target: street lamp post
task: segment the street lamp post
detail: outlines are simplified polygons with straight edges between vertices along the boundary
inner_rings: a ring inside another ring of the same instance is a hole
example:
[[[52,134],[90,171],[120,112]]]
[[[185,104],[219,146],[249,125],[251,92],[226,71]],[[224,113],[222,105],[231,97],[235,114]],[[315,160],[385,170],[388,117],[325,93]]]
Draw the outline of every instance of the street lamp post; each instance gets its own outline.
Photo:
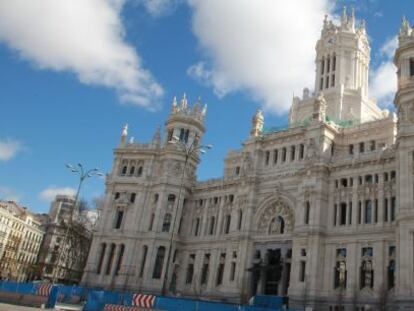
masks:
[[[167,291],[167,286],[169,270],[171,258],[173,244],[175,236],[176,219],[178,215],[184,182],[185,173],[189,158],[195,155],[199,152],[203,154],[206,153],[206,149],[210,149],[214,146],[210,145],[197,145],[198,139],[194,139],[190,145],[188,145],[177,137],[173,135],[173,140],[169,142],[176,145],[184,152],[185,158],[183,169],[181,175],[180,185],[175,213],[173,213],[172,232],[169,241],[169,246],[168,248],[166,265],[163,282],[162,289],[162,295],[166,297]]]
[[[85,169],[81,163],[79,163],[75,166],[71,164],[66,164],[66,167],[72,172],[79,175],[79,182],[77,190],[75,197],[75,201],[73,206],[70,212],[70,216],[67,222],[66,229],[63,239],[62,244],[64,248],[71,228],[72,227],[74,215],[74,211],[78,209],[78,205],[79,197],[82,185],[84,181],[88,178],[95,176],[103,176],[103,175],[98,168],[89,169],[89,170]],[[58,278],[57,274],[59,269],[60,261],[63,251],[64,250],[59,250],[58,255],[56,262],[57,264],[53,274],[52,282],[55,283],[57,278]]]

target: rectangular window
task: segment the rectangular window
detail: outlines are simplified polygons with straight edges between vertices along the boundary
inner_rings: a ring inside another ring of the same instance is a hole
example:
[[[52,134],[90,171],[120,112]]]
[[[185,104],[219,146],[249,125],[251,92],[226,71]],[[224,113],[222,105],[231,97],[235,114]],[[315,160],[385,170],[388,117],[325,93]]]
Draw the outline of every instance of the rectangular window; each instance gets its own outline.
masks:
[[[209,265],[208,263],[204,263],[203,265],[201,277],[201,282],[199,283],[203,284],[207,284],[208,278]]]
[[[273,152],[273,163],[276,164],[277,164],[278,158],[278,151],[276,148]]]
[[[309,223],[310,209],[310,205],[309,201],[306,201],[305,206],[305,224],[308,225]]]
[[[114,227],[115,229],[119,229],[121,226],[123,218],[124,212],[123,210],[117,210],[116,214]]]
[[[396,199],[397,198],[393,197],[391,199],[391,206],[390,219],[391,221],[395,221],[395,217],[396,203]]]
[[[374,151],[376,148],[376,144],[375,140],[371,140],[370,143],[370,151]]]
[[[349,213],[348,218],[348,224],[351,225],[352,223],[352,202],[349,202],[348,205],[349,208],[348,209]]]
[[[410,58],[410,76],[413,77],[414,75],[414,58]]]
[[[334,214],[333,225],[336,226],[337,222],[337,204],[335,204],[334,207]]]
[[[232,262],[231,264],[230,277],[230,281],[234,281],[235,277],[236,266],[236,262]]]
[[[378,221],[378,199],[375,199],[374,204],[374,223],[377,223]]]
[[[335,85],[335,74],[332,74],[331,79],[331,87],[334,87]]]
[[[299,154],[299,158],[302,159],[304,158],[304,144],[300,144]]]
[[[325,81],[325,88],[329,88],[329,76],[326,76]]]
[[[286,162],[286,155],[287,151],[285,147],[282,149],[282,161],[285,162]]]
[[[365,224],[371,224],[372,222],[372,204],[371,200],[366,200],[365,203]]]
[[[325,74],[324,73],[325,62],[324,59],[322,59],[321,64],[321,75]]]
[[[340,225],[346,225],[346,216],[347,208],[346,203],[341,203],[340,212]]]
[[[194,270],[194,264],[190,263],[192,264],[189,264],[187,268],[186,279],[186,284],[188,284],[192,283],[193,276]]]
[[[361,224],[362,216],[362,203],[360,200],[358,203],[358,224]]]
[[[218,269],[216,283],[217,286],[222,284],[224,271],[224,263],[220,263],[218,267]]]
[[[388,220],[388,198],[385,198],[384,201],[384,222],[387,222]]]
[[[300,266],[299,277],[299,281],[301,282],[305,282],[306,268],[306,261],[300,261]]]
[[[384,182],[388,182],[388,178],[389,176],[387,172],[385,172],[384,175]]]
[[[269,165],[270,153],[271,152],[267,151],[265,153],[265,165]]]
[[[295,160],[295,154],[296,148],[295,146],[291,146],[290,157],[292,162],[293,161]]]
[[[332,71],[335,71],[336,69],[336,55],[334,55],[332,61]]]
[[[130,203],[134,203],[136,198],[136,193],[131,193],[130,198]]]
[[[330,71],[330,57],[328,57],[327,60],[327,73],[331,72]]]
[[[360,142],[359,145],[359,151],[360,153],[364,153],[365,149],[365,147],[364,142]]]
[[[323,78],[320,78],[320,90],[324,89],[323,88]]]
[[[354,154],[354,146],[355,145],[351,144],[350,143],[349,147],[348,151],[349,149],[349,154],[352,155]]]

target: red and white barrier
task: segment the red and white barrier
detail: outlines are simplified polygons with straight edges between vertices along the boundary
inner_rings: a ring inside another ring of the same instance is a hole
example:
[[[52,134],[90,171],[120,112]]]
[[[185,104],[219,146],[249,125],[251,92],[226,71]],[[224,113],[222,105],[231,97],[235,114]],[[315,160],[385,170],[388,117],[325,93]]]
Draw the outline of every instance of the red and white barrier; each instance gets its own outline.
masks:
[[[152,295],[138,294],[134,294],[132,300],[132,304],[135,306],[148,308],[152,308],[154,305],[156,296]]]
[[[40,296],[49,296],[53,285],[51,284],[41,284],[37,287],[37,291],[36,294]]]

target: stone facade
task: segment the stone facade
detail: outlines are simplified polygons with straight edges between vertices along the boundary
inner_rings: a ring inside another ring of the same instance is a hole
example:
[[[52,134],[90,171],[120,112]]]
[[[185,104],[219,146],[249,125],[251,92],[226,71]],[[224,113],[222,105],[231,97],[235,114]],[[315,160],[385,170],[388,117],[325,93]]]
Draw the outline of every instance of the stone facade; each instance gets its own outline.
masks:
[[[123,131],[120,144],[115,150],[113,168],[106,180],[106,200],[94,236],[83,280],[87,285],[155,293],[161,293],[166,265],[169,265],[167,287],[170,294],[233,301],[245,301],[254,293],[288,295],[292,306],[310,306],[319,310],[360,309],[392,302],[393,310],[409,310],[414,303],[414,205],[414,32],[405,20],[399,35],[399,45],[395,57],[399,82],[395,102],[398,116],[378,108],[374,100],[368,98],[368,72],[370,51],[364,24],[356,27],[354,15],[343,12],[339,26],[325,19],[320,39],[317,43],[315,93],[304,90],[303,98],[294,98],[289,116],[289,127],[279,131],[264,130],[264,118],[260,111],[253,117],[250,137],[244,142],[241,150],[231,151],[226,155],[223,178],[197,183],[195,173],[200,156],[195,152],[185,154],[176,140],[191,148],[198,145],[204,131],[205,110],[197,103],[189,109],[185,96],[178,105],[174,99],[171,113],[165,125],[164,138],[157,132],[150,144],[126,143],[127,129]],[[168,256],[171,238],[173,242],[170,261]]]

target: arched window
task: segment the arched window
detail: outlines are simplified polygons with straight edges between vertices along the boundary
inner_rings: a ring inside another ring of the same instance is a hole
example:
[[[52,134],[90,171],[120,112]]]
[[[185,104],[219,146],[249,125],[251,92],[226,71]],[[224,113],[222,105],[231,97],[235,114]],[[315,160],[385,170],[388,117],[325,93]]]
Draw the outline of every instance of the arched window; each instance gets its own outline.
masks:
[[[122,176],[126,175],[127,171],[127,167],[128,166],[124,165],[121,170],[121,174]]]
[[[214,233],[215,223],[215,218],[213,215],[210,220],[209,233],[211,235],[215,234]]]
[[[117,263],[115,271],[115,275],[118,275],[121,268],[123,257],[125,249],[125,245],[123,244],[121,244],[120,247]]]
[[[238,213],[238,224],[237,229],[240,230],[241,230],[242,225],[242,221],[243,215],[242,210],[239,210]]]
[[[305,219],[304,223],[307,225],[309,224],[310,212],[310,203],[311,202],[307,201],[305,203],[305,217],[304,221]]]
[[[141,177],[143,172],[143,168],[141,165],[140,167],[138,167],[137,174],[138,178],[140,175]]]
[[[116,229],[120,229],[122,224],[124,213],[124,211],[120,208],[118,208],[115,215],[114,228]]]
[[[322,57],[321,64],[321,75],[325,74],[324,73],[325,65],[325,59],[326,58]]]
[[[156,279],[160,279],[162,273],[164,260],[165,254],[165,248],[164,246],[160,246],[158,249],[155,261],[153,273],[153,278]]]
[[[146,260],[148,249],[149,248],[145,245],[144,244],[143,249],[141,263],[141,264],[140,270],[139,277],[142,277],[145,269]]]
[[[101,243],[100,252],[100,253],[97,269],[97,274],[100,274],[102,269],[103,261],[105,255],[106,247],[106,243]]]
[[[196,218],[195,224],[195,228],[194,235],[197,236],[199,235],[200,219],[201,218]]]
[[[135,171],[135,166],[131,166],[130,168],[129,175],[133,175]]]
[[[171,219],[172,217],[170,213],[166,213],[164,217],[163,225],[162,228],[162,232],[168,232],[170,231]]]
[[[224,228],[224,233],[227,234],[229,233],[230,229],[231,219],[231,215],[226,215],[225,219]]]
[[[152,213],[150,219],[149,225],[149,229],[147,230],[152,231],[153,228],[154,218],[155,217],[154,213]]]
[[[105,273],[107,274],[105,275],[109,275],[111,271],[113,263],[115,250],[115,245],[113,242],[110,247],[109,257],[108,260]]]

